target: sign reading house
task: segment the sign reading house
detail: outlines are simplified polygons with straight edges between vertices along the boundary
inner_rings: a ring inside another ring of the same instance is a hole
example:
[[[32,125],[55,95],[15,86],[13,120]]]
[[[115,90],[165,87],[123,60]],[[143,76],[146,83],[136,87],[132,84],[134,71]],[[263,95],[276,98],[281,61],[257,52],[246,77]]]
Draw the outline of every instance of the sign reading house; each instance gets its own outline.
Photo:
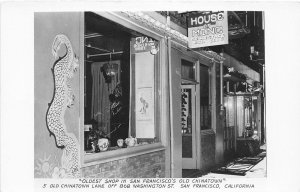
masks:
[[[228,44],[228,23],[227,12],[223,11],[219,11],[217,12],[201,12],[190,14],[188,18],[188,44],[189,48],[194,48],[210,46],[225,44]]]

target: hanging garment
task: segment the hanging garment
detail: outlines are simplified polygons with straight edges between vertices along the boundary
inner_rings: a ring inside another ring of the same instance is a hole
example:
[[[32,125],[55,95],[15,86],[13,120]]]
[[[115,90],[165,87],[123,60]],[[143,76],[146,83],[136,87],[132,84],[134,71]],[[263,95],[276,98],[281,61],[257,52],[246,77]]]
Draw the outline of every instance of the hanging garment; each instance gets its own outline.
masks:
[[[92,90],[91,115],[91,119],[95,119],[98,123],[98,128],[99,128],[106,133],[109,132],[110,124],[110,111],[108,86],[105,82],[104,76],[103,75],[101,71],[101,68],[104,63],[105,62],[95,62],[97,63],[92,63],[91,69],[92,75]]]
[[[113,77],[112,75],[111,80],[108,84],[104,77],[104,75],[103,66],[109,62],[96,62],[91,64],[92,82],[92,91],[91,114],[91,119],[97,120],[98,124],[98,128],[102,130],[104,133],[109,134],[109,133],[111,129],[111,120],[110,103],[109,96],[112,91],[116,86],[120,78],[119,75],[120,77],[119,69],[116,70],[118,71]],[[113,61],[111,62],[117,65],[120,66],[120,61],[118,60],[117,61]]]

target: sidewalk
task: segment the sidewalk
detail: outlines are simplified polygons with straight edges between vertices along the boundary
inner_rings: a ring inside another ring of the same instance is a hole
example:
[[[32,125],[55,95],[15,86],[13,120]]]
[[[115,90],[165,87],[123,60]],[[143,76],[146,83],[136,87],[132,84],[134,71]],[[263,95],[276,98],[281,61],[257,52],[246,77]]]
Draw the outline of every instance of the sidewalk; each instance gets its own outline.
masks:
[[[267,173],[267,169],[266,150],[266,146],[264,145],[259,148],[263,151],[257,156],[263,157],[263,159],[255,165],[249,170],[247,171],[245,175],[241,175],[225,174],[216,173],[208,172],[204,172],[200,170],[184,170],[183,175],[184,178],[196,178],[200,177],[207,178],[262,178],[266,177]],[[238,159],[238,158],[232,161],[232,162]]]
[[[263,151],[257,156],[263,157],[263,158],[260,162],[255,165],[249,170],[248,170],[244,176],[238,175],[224,174],[214,173],[210,172],[204,175],[203,175],[199,177],[210,178],[263,178],[267,176],[267,169],[266,150],[266,146],[264,145],[260,147]]]
[[[264,157],[259,163],[254,166],[248,171],[247,171],[245,176],[236,175],[226,174],[213,173],[211,172],[205,175],[201,176],[202,177],[207,178],[205,177],[214,178],[249,178],[262,178],[266,177],[267,172],[266,167],[266,157]]]

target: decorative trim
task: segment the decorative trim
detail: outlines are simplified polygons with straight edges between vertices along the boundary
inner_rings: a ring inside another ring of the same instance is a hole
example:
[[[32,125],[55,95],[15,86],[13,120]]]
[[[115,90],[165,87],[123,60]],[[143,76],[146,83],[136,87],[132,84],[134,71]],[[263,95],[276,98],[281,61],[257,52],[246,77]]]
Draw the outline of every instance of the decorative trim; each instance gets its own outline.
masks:
[[[122,12],[131,18],[135,19],[158,31],[176,39],[186,44],[187,44],[188,40],[188,38],[184,35],[177,31],[172,29],[165,24],[164,24],[157,20],[153,18],[148,15],[141,12],[133,12],[125,11],[127,12]]]
[[[75,97],[71,89],[70,80],[78,67],[78,59],[75,55],[70,41],[67,36],[60,34],[55,37],[52,46],[52,53],[56,60],[52,70],[54,78],[54,95],[52,101],[49,106],[47,113],[46,120],[47,126],[51,136],[52,134],[55,138],[56,146],[63,149],[63,153],[61,159],[61,167],[65,172],[64,177],[69,178],[77,178],[80,176],[79,161],[79,143],[75,135],[72,133],[67,132],[66,127],[64,120],[64,116],[66,109],[72,106],[74,101]],[[60,49],[61,45],[65,45],[66,49],[66,54],[62,57],[58,57],[58,50]]]
[[[200,50],[202,51],[198,51],[204,54],[210,55],[211,56],[216,59],[220,61],[224,61],[225,59],[225,58],[213,51],[209,50]]]
[[[141,12],[135,12],[125,11],[121,13],[123,13],[127,15],[129,17],[133,19],[137,20],[150,27],[168,36],[180,41],[180,42],[185,44],[187,47],[188,41],[188,37],[177,31],[173,29],[172,29],[165,24],[153,18],[148,15]],[[209,55],[213,57],[213,58],[221,61],[225,60],[225,58],[212,51],[201,50],[197,52],[199,52],[203,54]]]

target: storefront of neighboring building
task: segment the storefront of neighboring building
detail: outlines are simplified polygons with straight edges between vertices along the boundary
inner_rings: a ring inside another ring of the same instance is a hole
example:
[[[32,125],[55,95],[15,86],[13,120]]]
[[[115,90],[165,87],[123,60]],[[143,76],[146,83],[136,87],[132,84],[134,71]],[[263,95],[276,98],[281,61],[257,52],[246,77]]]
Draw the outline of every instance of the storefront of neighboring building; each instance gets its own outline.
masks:
[[[245,143],[256,143],[256,145],[251,144],[251,153],[256,154],[259,150],[260,143],[265,143],[262,139],[263,129],[261,112],[262,113],[261,105],[262,101],[262,92],[260,82],[260,75],[256,72],[245,65],[241,65],[239,61],[225,54],[226,61],[224,63],[224,96],[225,117],[224,136],[224,154],[225,158],[232,158],[232,155],[251,155],[249,149],[244,147]]]
[[[202,51],[197,52],[187,48],[186,31],[156,12],[77,12],[69,13],[35,13],[35,43],[35,178],[61,177],[117,177],[122,178],[145,177],[182,177],[182,169],[196,169],[207,170],[224,161],[224,123],[222,84],[222,73],[224,58],[214,52]]]

